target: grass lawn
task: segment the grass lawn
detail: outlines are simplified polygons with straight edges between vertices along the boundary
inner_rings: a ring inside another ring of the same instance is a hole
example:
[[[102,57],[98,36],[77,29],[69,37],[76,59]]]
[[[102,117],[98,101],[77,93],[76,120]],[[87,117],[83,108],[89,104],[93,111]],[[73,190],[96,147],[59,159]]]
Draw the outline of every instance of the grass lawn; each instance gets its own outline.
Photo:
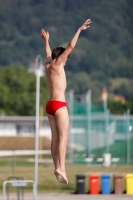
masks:
[[[113,167],[114,166],[107,168],[100,166],[95,165],[91,165],[73,164],[66,164],[66,169],[69,182],[68,186],[60,185],[53,174],[54,168],[53,164],[43,163],[44,164],[39,164],[39,181],[38,179],[39,185],[39,192],[68,192],[75,192],[76,190],[76,175],[79,174],[83,174],[86,176],[85,183],[85,191],[88,192],[89,188],[89,183],[88,178],[89,174],[99,174],[108,173],[112,176],[113,174],[120,173],[124,175],[128,173],[133,173],[133,165],[120,165]],[[27,157],[17,157],[16,162],[16,176],[20,176],[28,180],[28,179],[33,180],[34,178],[34,163],[31,163],[27,162]],[[9,162],[10,158],[0,158],[0,188],[2,188],[2,185],[3,181],[7,180],[7,178],[13,175],[13,171],[12,162]],[[30,184],[24,189],[28,191],[32,188]],[[113,190],[113,178],[111,178],[111,190]],[[123,190],[125,190],[125,185],[124,183]],[[9,161],[8,163],[6,162]]]

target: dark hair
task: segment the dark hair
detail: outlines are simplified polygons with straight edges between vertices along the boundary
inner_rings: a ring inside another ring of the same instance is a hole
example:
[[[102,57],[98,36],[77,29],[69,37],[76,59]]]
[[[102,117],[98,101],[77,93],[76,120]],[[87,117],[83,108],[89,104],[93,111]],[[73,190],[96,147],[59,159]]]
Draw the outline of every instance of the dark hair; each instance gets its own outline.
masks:
[[[55,59],[57,59],[65,50],[65,48],[61,47],[55,47],[52,52],[52,60]]]

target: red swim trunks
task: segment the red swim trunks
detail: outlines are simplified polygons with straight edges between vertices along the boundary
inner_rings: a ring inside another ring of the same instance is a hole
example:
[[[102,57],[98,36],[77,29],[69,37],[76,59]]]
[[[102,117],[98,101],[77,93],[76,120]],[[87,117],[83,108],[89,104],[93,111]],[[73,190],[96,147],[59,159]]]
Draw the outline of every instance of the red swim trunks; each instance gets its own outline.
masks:
[[[66,102],[64,102],[56,100],[50,100],[52,101],[48,101],[46,105],[46,110],[47,114],[54,115],[57,110],[65,106],[66,106]]]

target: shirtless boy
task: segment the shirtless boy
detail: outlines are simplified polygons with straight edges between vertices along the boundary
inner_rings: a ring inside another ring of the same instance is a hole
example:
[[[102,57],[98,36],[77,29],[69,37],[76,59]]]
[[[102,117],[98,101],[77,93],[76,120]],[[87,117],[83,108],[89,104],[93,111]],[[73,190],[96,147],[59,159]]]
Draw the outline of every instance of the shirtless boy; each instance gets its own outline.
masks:
[[[45,65],[46,71],[47,82],[49,93],[49,100],[46,105],[46,111],[48,115],[48,118],[51,129],[52,134],[51,151],[54,164],[55,168],[54,173],[59,182],[64,184],[68,184],[68,180],[66,174],[65,165],[65,161],[66,149],[68,137],[68,131],[69,119],[67,107],[66,108],[65,92],[67,84],[66,83],[66,77],[64,69],[64,67],[69,56],[69,55],[75,46],[81,31],[86,29],[90,27],[91,20],[87,19],[83,25],[79,28],[68,44],[66,48],[60,47],[58,47],[54,48],[52,52],[49,43],[49,33],[42,29],[40,34],[45,44],[46,57],[46,61]]]

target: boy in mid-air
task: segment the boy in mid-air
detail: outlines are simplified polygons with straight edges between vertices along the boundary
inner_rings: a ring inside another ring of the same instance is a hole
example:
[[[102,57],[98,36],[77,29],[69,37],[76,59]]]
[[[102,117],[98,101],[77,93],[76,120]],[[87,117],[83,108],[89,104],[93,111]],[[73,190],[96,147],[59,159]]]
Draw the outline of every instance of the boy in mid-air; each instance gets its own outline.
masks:
[[[54,164],[55,168],[54,173],[60,183],[67,184],[68,184],[68,180],[66,175],[65,164],[66,147],[68,138],[68,133],[69,119],[67,107],[66,108],[65,92],[67,84],[66,81],[66,77],[64,69],[64,67],[71,52],[75,46],[81,31],[86,29],[90,27],[91,20],[87,19],[83,25],[79,28],[68,44],[66,48],[60,47],[55,47],[52,52],[49,43],[49,33],[42,29],[40,34],[45,43],[46,59],[45,67],[47,80],[47,84],[49,92],[49,100],[46,105],[46,111],[48,115],[48,118],[51,129],[52,134],[51,151]]]

